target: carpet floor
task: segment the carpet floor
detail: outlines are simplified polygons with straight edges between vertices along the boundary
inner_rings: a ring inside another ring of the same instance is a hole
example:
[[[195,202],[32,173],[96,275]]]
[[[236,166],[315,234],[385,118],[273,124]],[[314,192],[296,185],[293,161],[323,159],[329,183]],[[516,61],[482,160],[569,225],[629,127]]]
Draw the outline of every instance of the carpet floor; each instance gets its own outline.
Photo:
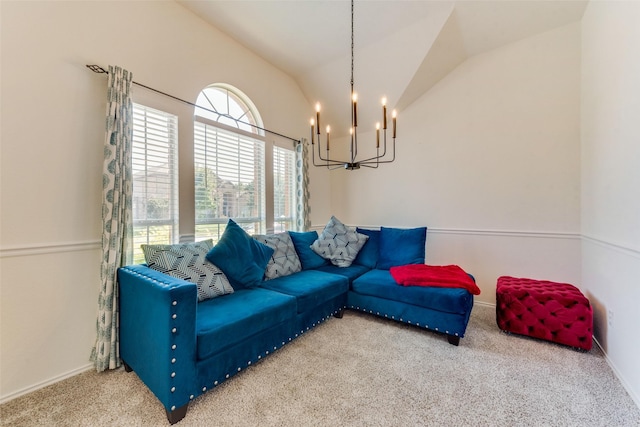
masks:
[[[465,337],[458,348],[449,344],[444,336],[348,310],[342,319],[331,319],[239,374],[231,380],[195,399],[179,426],[602,426],[640,426],[640,411],[609,367],[602,353],[595,345],[589,353],[550,343],[500,332],[496,325],[494,307],[475,305]],[[1,426],[168,426],[163,406],[134,374],[119,370],[103,373],[87,372],[0,405]]]

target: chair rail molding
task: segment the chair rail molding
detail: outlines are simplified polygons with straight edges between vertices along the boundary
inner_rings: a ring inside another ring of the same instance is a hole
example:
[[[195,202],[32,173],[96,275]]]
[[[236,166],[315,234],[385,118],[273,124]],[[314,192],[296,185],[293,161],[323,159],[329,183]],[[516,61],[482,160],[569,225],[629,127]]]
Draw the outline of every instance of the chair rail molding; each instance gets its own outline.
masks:
[[[0,258],[19,257],[24,256],[48,254],[83,251],[98,250],[101,248],[101,240],[90,240],[88,241],[65,242],[57,243],[39,243],[27,245],[19,245],[0,248]]]
[[[640,248],[636,248],[626,245],[614,242],[604,239],[600,238],[590,235],[582,234],[582,240],[620,253],[636,258],[640,258]]]

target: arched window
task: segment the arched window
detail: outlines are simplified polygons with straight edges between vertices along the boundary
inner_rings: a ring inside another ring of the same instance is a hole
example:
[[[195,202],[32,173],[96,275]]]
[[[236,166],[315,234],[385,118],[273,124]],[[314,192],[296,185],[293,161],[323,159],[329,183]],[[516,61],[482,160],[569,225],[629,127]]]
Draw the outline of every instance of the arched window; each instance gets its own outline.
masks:
[[[265,180],[265,147],[266,143],[262,130],[262,121],[257,110],[251,101],[240,91],[227,84],[214,84],[204,89],[197,97],[194,124],[195,208],[195,231],[196,239],[212,238],[216,241],[223,231],[230,217],[250,234],[266,233],[266,214],[267,210]]]
[[[261,129],[263,127],[262,122],[256,107],[252,103],[249,98],[237,89],[227,84],[213,84],[202,91],[199,95],[196,102],[197,107],[195,111],[196,117],[204,118],[222,124],[260,135],[264,135]]]

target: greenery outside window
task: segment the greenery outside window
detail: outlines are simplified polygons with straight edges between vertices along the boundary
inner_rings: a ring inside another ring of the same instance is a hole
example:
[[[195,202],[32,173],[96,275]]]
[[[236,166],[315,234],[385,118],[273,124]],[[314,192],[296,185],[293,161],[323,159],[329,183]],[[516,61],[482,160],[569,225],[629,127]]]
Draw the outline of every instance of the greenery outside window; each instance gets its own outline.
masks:
[[[223,232],[229,218],[232,218],[250,234],[266,233],[265,139],[259,128],[262,124],[256,109],[244,95],[226,85],[213,85],[203,90],[195,103],[201,107],[195,109],[194,138],[195,199],[195,240],[211,238],[216,242]]]

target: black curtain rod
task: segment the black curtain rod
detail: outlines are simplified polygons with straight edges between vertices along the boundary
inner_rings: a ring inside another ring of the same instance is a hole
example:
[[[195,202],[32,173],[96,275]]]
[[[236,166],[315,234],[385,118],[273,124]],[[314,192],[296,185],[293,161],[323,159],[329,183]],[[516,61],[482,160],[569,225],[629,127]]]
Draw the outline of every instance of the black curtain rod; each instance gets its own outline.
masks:
[[[184,103],[192,106],[198,108],[223,116],[228,117],[238,122],[266,132],[272,134],[288,139],[299,144],[300,140],[281,134],[277,132],[266,129],[250,123],[241,121],[236,119],[232,117],[197,105],[191,102],[161,91],[142,84],[135,81],[131,82],[136,85],[157,93],[171,98]],[[97,65],[87,65],[85,66],[95,73],[102,74],[109,74],[109,72],[103,68]]]

